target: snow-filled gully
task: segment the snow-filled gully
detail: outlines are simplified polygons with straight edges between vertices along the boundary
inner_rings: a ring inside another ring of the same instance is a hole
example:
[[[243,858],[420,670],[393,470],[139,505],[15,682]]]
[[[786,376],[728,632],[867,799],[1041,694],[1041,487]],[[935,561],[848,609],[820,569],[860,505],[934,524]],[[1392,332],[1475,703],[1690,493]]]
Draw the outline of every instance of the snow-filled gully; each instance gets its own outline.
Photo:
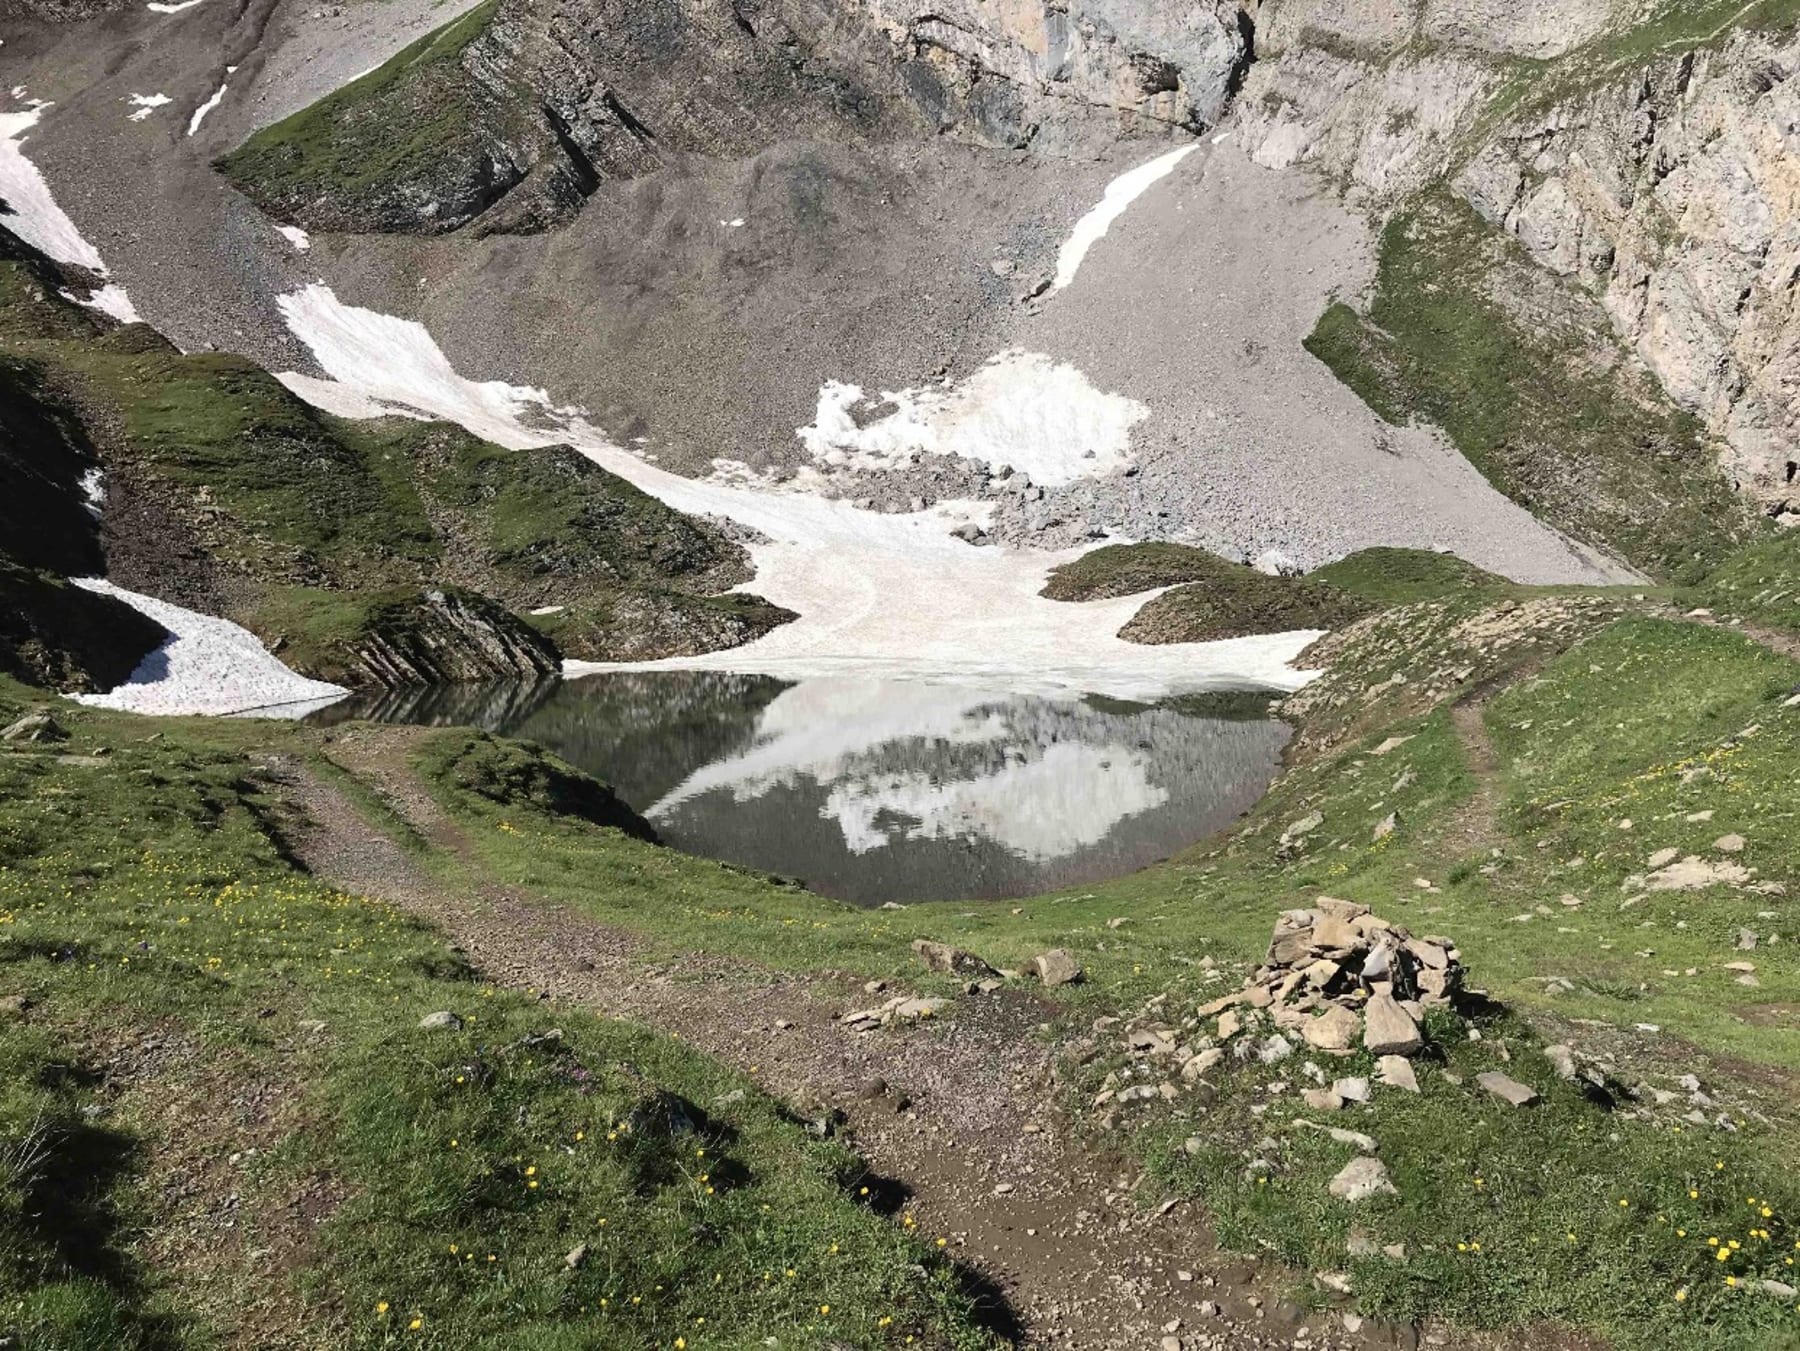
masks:
[[[341,416],[364,417],[397,412],[455,421],[473,433],[515,450],[565,443],[684,514],[729,518],[763,537],[750,547],[757,575],[746,588],[802,616],[749,646],[656,664],[670,668],[738,670],[781,676],[848,674],[952,678],[1036,691],[1077,690],[1137,698],[1245,682],[1292,689],[1306,679],[1287,664],[1318,634],[1305,632],[1194,645],[1145,646],[1115,636],[1146,597],[1076,604],[1051,601],[1038,596],[1050,569],[1076,555],[972,547],[948,533],[956,524],[979,517],[979,505],[950,503],[914,514],[880,514],[810,494],[683,478],[646,463],[614,444],[576,412],[555,408],[544,391],[461,378],[421,324],[344,304],[322,284],[280,298],[283,316],[329,378],[286,373],[280,378],[304,398]]]

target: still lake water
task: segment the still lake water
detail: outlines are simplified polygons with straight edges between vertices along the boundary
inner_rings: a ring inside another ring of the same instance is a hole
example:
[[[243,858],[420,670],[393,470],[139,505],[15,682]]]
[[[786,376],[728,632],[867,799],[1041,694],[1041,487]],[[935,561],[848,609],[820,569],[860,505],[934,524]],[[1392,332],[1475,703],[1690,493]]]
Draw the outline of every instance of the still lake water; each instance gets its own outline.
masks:
[[[599,675],[532,686],[460,687],[394,693],[343,702],[314,719],[334,723],[350,718],[429,725],[469,725],[537,742],[612,786],[674,848],[800,879],[817,892],[863,905],[926,899],[1003,899],[1081,885],[1139,869],[1226,827],[1260,798],[1272,780],[1289,730],[1244,699],[1199,698],[1150,706],[1094,697],[1051,698],[929,683],[853,678],[801,680],[706,672],[647,672]]]

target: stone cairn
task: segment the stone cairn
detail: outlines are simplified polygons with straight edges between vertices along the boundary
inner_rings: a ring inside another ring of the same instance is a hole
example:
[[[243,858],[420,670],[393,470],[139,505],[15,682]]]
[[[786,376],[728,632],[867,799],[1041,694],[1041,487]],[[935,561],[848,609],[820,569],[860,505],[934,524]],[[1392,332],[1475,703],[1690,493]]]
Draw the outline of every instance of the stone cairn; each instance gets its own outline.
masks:
[[[1322,896],[1311,909],[1284,911],[1276,923],[1265,961],[1246,981],[1243,989],[1199,1007],[1200,1018],[1218,1017],[1218,1040],[1227,1041],[1245,1024],[1244,1009],[1266,1010],[1277,1028],[1298,1033],[1303,1041],[1320,1052],[1350,1052],[1358,1042],[1374,1056],[1412,1056],[1423,1046],[1422,1024],[1426,1007],[1450,1004],[1459,992],[1464,972],[1454,940],[1443,937],[1415,937],[1361,905]]]

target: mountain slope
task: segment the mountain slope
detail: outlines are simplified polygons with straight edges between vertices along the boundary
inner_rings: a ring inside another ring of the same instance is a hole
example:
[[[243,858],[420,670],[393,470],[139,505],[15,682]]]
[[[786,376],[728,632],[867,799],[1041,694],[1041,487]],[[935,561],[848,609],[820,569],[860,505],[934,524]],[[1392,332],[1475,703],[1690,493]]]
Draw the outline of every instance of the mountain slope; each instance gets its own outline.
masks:
[[[57,576],[106,574],[123,587],[244,624],[303,672],[347,683],[388,685],[546,673],[556,668],[560,647],[524,621],[520,611],[557,605],[561,649],[578,658],[657,657],[743,642],[788,617],[752,597],[714,598],[750,575],[745,551],[713,527],[682,517],[565,447],[518,454],[481,442],[457,428],[402,418],[352,424],[315,411],[250,362],[221,353],[182,355],[144,325],[119,326],[59,297],[55,266],[22,256],[0,264],[0,411],[11,434],[3,457],[10,490],[0,510],[1,539],[15,564]],[[10,660],[11,669],[84,686],[117,682],[153,642],[80,681],[81,661]],[[40,602],[68,594],[8,574],[23,613],[39,616],[10,642],[43,645],[52,631]],[[75,608],[114,614],[119,602],[93,596]]]

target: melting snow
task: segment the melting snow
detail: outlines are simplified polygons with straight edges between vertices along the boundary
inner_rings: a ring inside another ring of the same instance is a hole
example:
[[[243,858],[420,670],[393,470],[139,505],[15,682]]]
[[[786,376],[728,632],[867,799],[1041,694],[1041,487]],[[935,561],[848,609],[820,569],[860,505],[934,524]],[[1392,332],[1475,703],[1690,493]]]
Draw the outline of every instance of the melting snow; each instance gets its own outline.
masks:
[[[922,513],[891,515],[858,510],[846,502],[682,478],[648,464],[612,442],[576,412],[556,408],[543,390],[463,379],[421,324],[344,304],[321,284],[279,298],[285,320],[328,377],[280,376],[300,396],[343,417],[399,413],[455,421],[475,434],[514,449],[566,443],[682,513],[731,519],[759,534],[750,550],[757,575],[745,588],[802,616],[750,645],[709,656],[648,664],[669,669],[723,669],[785,676],[863,674],[951,676],[1038,690],[1085,690],[1131,698],[1249,683],[1292,690],[1308,678],[1287,665],[1318,634],[1302,632],[1199,645],[1138,646],[1115,636],[1146,596],[1070,605],[1039,597],[1049,569],[1077,555],[969,547],[947,532],[979,511],[971,504],[947,504]]]
[[[275,229],[298,251],[303,252],[309,250],[311,246],[310,238],[306,231],[298,227],[283,225],[277,225]]]
[[[68,216],[57,206],[41,173],[24,154],[21,145],[27,132],[50,104],[34,101],[24,108],[0,114],[0,196],[12,211],[6,218],[7,227],[29,244],[56,261],[72,264],[102,275],[107,271],[99,253],[84,239]],[[22,97],[22,90],[14,89],[14,97]]]
[[[100,518],[105,498],[105,491],[103,483],[103,470],[94,466],[84,472],[79,483],[84,499],[84,508],[96,519]]]
[[[192,7],[202,2],[202,0],[180,0],[176,3],[165,3],[160,0],[152,0],[145,6],[149,11],[165,14],[174,14]]]
[[[222,83],[206,102],[198,107],[192,115],[186,133],[190,137],[195,134],[205,117],[220,104],[228,88],[227,83]]]
[[[1083,475],[1104,475],[1128,461],[1131,429],[1151,411],[1132,399],[1099,391],[1078,368],[1015,348],[993,358],[960,387],[882,392],[879,402],[896,406],[894,412],[860,426],[852,412],[865,398],[861,386],[831,382],[821,390],[813,424],[798,433],[813,458],[830,464],[875,469],[899,467],[916,451],[949,455],[1025,471],[1035,483],[1063,484]]]
[[[128,100],[138,109],[128,115],[130,121],[144,121],[158,108],[171,102],[170,96],[160,93],[145,95],[135,93],[130,95]]]
[[[272,709],[279,716],[301,716],[348,693],[343,688],[297,675],[270,653],[252,633],[229,621],[207,616],[123,589],[101,579],[74,579],[74,585],[122,600],[163,626],[169,635],[161,646],[144,658],[125,683],[104,694],[72,696],[81,703],[147,714],[192,714],[225,715]]]
[[[94,290],[85,298],[66,290],[60,293],[64,298],[81,305],[103,312],[125,324],[142,322],[125,289],[115,284],[108,284]]]
[[[1059,253],[1057,272],[1050,291],[1061,290],[1073,282],[1089,251],[1138,197],[1174,170],[1181,161],[1200,147],[1188,145],[1168,153],[1117,178],[1106,189],[1101,202],[1078,221]]]

